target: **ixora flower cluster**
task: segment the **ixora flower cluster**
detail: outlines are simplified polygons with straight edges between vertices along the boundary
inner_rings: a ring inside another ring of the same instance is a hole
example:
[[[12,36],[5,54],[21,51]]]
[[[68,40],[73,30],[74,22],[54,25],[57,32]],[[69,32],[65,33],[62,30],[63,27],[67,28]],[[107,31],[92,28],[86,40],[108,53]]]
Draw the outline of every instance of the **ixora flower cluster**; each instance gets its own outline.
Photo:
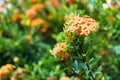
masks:
[[[57,44],[56,44],[53,50],[50,50],[51,54],[56,57],[58,53],[60,53],[58,56],[62,59],[60,60],[64,60],[68,59],[69,55],[65,53],[65,49],[67,48],[67,44],[65,43],[59,43]]]
[[[14,65],[10,64],[5,64],[7,65],[3,65],[0,69],[0,80],[5,80],[9,75],[13,74],[13,77],[12,75],[11,80],[20,80],[22,79],[18,79],[20,74],[22,74],[22,73],[27,71],[25,69],[20,67],[16,69],[16,67]]]
[[[0,68],[0,78],[7,76],[11,71],[13,71],[14,68],[15,70],[15,66],[11,64],[7,64],[3,66]]]
[[[65,65],[70,66],[71,64],[72,66],[68,68],[70,68],[73,67],[71,71],[72,71],[71,73],[75,72],[75,74],[82,75],[82,74],[80,74],[79,70],[75,71],[73,70],[78,68],[78,63],[81,59],[81,62],[79,63],[87,65],[84,68],[86,67],[88,71],[90,71],[90,68],[88,62],[87,63],[86,59],[88,56],[83,55],[87,53],[84,52],[87,52],[84,46],[87,44],[85,43],[84,42],[84,38],[90,34],[91,33],[95,31],[97,31],[95,30],[99,27],[98,26],[95,20],[86,15],[82,17],[81,17],[78,15],[76,15],[72,13],[66,20],[65,26],[63,34],[65,34],[64,39],[63,41],[65,42],[58,43],[54,46],[53,50],[50,50],[51,54],[57,58],[59,60],[65,60]],[[95,80],[94,75],[93,77],[92,72],[89,72],[89,77],[90,78],[86,78],[86,76],[87,76],[86,71],[84,71],[84,72],[85,75],[83,75],[82,78],[86,80],[87,80],[91,78],[94,80]],[[71,39],[70,41],[67,39]],[[74,64],[75,68],[73,66]],[[67,63],[68,61],[68,65]],[[78,76],[80,77],[81,77],[81,76]],[[76,73],[77,72],[79,73]]]
[[[91,33],[95,31],[97,31],[95,30],[99,27],[98,26],[95,20],[86,15],[82,17],[79,17],[79,15],[76,15],[72,13],[68,19],[67,17],[67,20],[65,24],[64,32],[69,32],[67,33],[71,32],[69,33],[74,33],[78,36],[86,36]],[[51,54],[56,57],[57,54],[60,53],[61,53],[62,56],[61,57],[65,59],[65,55],[67,57],[66,60],[68,58],[68,54],[67,56],[65,52],[66,47],[68,47],[68,46],[65,42],[63,43],[58,43],[55,45],[53,50],[50,50]],[[66,37],[68,37],[67,35]]]
[[[94,19],[93,19],[86,15],[82,17],[79,17],[79,15],[76,16],[75,14],[71,14],[66,23],[65,28],[66,31],[74,33],[79,36],[86,36],[92,32],[96,31],[96,28],[98,28],[98,26]]]

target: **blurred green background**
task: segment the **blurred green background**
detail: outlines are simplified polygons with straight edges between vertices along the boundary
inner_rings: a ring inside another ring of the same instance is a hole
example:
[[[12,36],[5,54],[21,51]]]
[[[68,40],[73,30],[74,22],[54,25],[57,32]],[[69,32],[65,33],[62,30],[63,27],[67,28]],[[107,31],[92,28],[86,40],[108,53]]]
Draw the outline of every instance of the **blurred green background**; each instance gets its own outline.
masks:
[[[23,80],[49,80],[48,78],[52,77],[56,80],[62,76],[63,75],[67,75],[64,71],[60,65],[55,62],[54,57],[50,54],[49,50],[53,47],[55,43],[61,41],[62,39],[62,35],[61,31],[63,30],[65,19],[66,21],[65,16],[68,15],[73,12],[79,14],[80,16],[84,15],[88,15],[94,19],[96,20],[100,27],[98,31],[94,34],[93,34],[89,37],[94,37],[91,42],[90,45],[90,50],[91,54],[90,56],[94,57],[101,56],[101,58],[99,61],[98,66],[101,65],[103,69],[102,70],[103,73],[105,73],[110,76],[112,80],[120,80],[120,0],[9,0],[5,1],[4,6],[0,8],[0,66],[2,66],[6,64],[12,64],[16,66],[17,68],[22,67],[26,68],[26,73],[21,74],[19,77]],[[9,76],[8,79],[9,80]]]

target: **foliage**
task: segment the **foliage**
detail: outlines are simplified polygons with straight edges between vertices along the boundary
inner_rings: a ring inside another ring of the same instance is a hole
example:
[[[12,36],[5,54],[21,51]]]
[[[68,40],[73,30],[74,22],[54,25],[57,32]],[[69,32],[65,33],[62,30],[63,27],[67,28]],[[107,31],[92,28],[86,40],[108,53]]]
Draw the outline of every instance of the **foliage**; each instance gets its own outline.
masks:
[[[69,80],[71,77],[71,80],[87,79],[91,78],[90,71],[96,79],[99,78],[98,80],[120,80],[120,68],[119,70],[120,64],[120,45],[120,34],[119,30],[120,22],[119,24],[120,18],[120,0],[5,0],[4,4],[0,5],[0,56],[1,56],[0,60],[0,64],[1,68],[8,64],[12,64],[17,67],[9,73],[11,74],[4,76],[6,77],[2,78],[0,74],[0,79],[6,79],[17,80],[18,76],[22,80],[35,80],[47,80],[54,79],[52,80],[60,79],[60,80],[64,79]],[[79,44],[83,38],[76,36],[72,33],[72,37],[77,38],[72,42],[64,37],[67,35],[71,36],[71,33],[60,32],[65,29],[64,27],[66,19],[66,15],[70,15],[73,12],[80,15],[80,16],[87,15],[94,19],[97,23],[99,25],[99,29],[95,32],[85,37],[81,44]],[[49,51],[53,46],[57,42],[65,42],[68,46],[64,49],[67,53],[67,57],[62,58],[58,55],[59,58],[55,58],[51,56]],[[12,74],[21,67],[25,68],[26,72],[21,73],[17,75]],[[77,52],[82,53],[79,51],[82,51],[86,54],[79,55],[79,57],[71,52]],[[75,58],[83,58],[80,56],[84,56],[86,58],[85,62],[80,59]],[[88,70],[86,63],[89,63],[90,70]],[[72,73],[71,69],[73,69],[75,73]],[[84,44],[82,47],[78,46]],[[73,68],[68,70],[69,67]],[[69,63],[69,66],[65,65]],[[85,48],[82,50],[80,48]],[[69,57],[73,57],[72,59]],[[80,76],[79,78],[78,72]]]

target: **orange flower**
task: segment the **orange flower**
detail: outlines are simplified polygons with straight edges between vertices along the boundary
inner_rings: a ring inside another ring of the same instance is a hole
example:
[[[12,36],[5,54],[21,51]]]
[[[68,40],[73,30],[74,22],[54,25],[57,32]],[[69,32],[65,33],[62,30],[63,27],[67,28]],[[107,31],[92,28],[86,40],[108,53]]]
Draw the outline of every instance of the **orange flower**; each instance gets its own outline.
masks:
[[[25,11],[25,14],[30,18],[34,18],[36,14],[36,11],[32,9],[29,9]]]
[[[54,50],[50,50],[50,51],[52,55],[56,56],[57,53],[62,53],[60,52],[64,53],[64,48],[68,45],[65,43],[57,43],[53,49]]]
[[[19,58],[18,57],[14,57],[13,60],[14,62],[18,62],[19,60]]]
[[[30,0],[31,3],[36,3],[38,1],[36,0]]]
[[[16,14],[15,16],[14,14],[13,21],[17,21],[16,22],[21,20],[21,14]]]
[[[21,73],[26,72],[25,68],[18,68],[17,71],[19,73]]]
[[[21,20],[21,14],[19,10],[18,9],[14,9],[13,12],[14,17],[13,15],[13,21],[17,21],[16,22],[20,20]]]
[[[16,77],[11,77],[11,80],[22,80]]]
[[[30,41],[32,37],[30,36],[32,35],[28,34],[26,36],[26,40],[29,41]]]
[[[70,78],[68,77],[61,77],[60,80],[70,80]]]
[[[66,31],[73,32],[79,36],[86,36],[92,32],[93,32],[97,29],[95,28],[98,28],[98,26],[96,22],[94,21],[96,20],[94,20],[88,16],[80,17],[73,14],[72,14],[69,19],[66,23],[66,27],[67,25],[66,29],[67,27]]]
[[[60,6],[60,4],[59,0],[49,0],[45,2],[45,5],[48,6],[50,5],[55,6]]]
[[[31,25],[33,27],[41,25],[43,23],[43,19],[39,18],[32,20]]]
[[[15,66],[11,64],[7,64],[3,66],[0,68],[0,78],[2,78],[8,75],[15,67]]]
[[[1,3],[3,4],[0,4],[0,8],[3,8],[5,5],[5,3]]]
[[[46,80],[53,80],[52,77],[47,77]]]
[[[44,21],[42,28],[42,32],[46,32],[48,28],[48,22],[46,21]]]
[[[32,9],[38,12],[39,11],[41,11],[44,7],[44,5],[42,4],[36,4],[34,5],[33,5]]]
[[[74,0],[68,0],[69,5],[70,4],[72,4],[76,1]]]
[[[52,5],[57,6],[60,4],[59,0],[50,0],[52,4]]]
[[[82,80],[82,78],[78,77],[76,77],[75,80]]]

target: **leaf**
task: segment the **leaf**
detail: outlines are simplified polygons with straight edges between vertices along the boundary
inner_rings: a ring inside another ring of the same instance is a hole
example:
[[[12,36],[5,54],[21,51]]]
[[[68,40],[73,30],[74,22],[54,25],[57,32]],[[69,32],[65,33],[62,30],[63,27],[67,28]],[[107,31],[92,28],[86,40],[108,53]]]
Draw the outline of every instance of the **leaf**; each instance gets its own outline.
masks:
[[[89,46],[89,42],[87,42],[84,47],[84,51],[83,49],[84,53],[86,53]]]
[[[117,45],[113,47],[113,49],[118,56],[120,53],[120,45]]]
[[[78,61],[76,59],[74,62],[74,66],[73,64],[75,71],[78,71]]]
[[[89,64],[91,64],[94,60],[94,58],[92,58],[89,60]]]

